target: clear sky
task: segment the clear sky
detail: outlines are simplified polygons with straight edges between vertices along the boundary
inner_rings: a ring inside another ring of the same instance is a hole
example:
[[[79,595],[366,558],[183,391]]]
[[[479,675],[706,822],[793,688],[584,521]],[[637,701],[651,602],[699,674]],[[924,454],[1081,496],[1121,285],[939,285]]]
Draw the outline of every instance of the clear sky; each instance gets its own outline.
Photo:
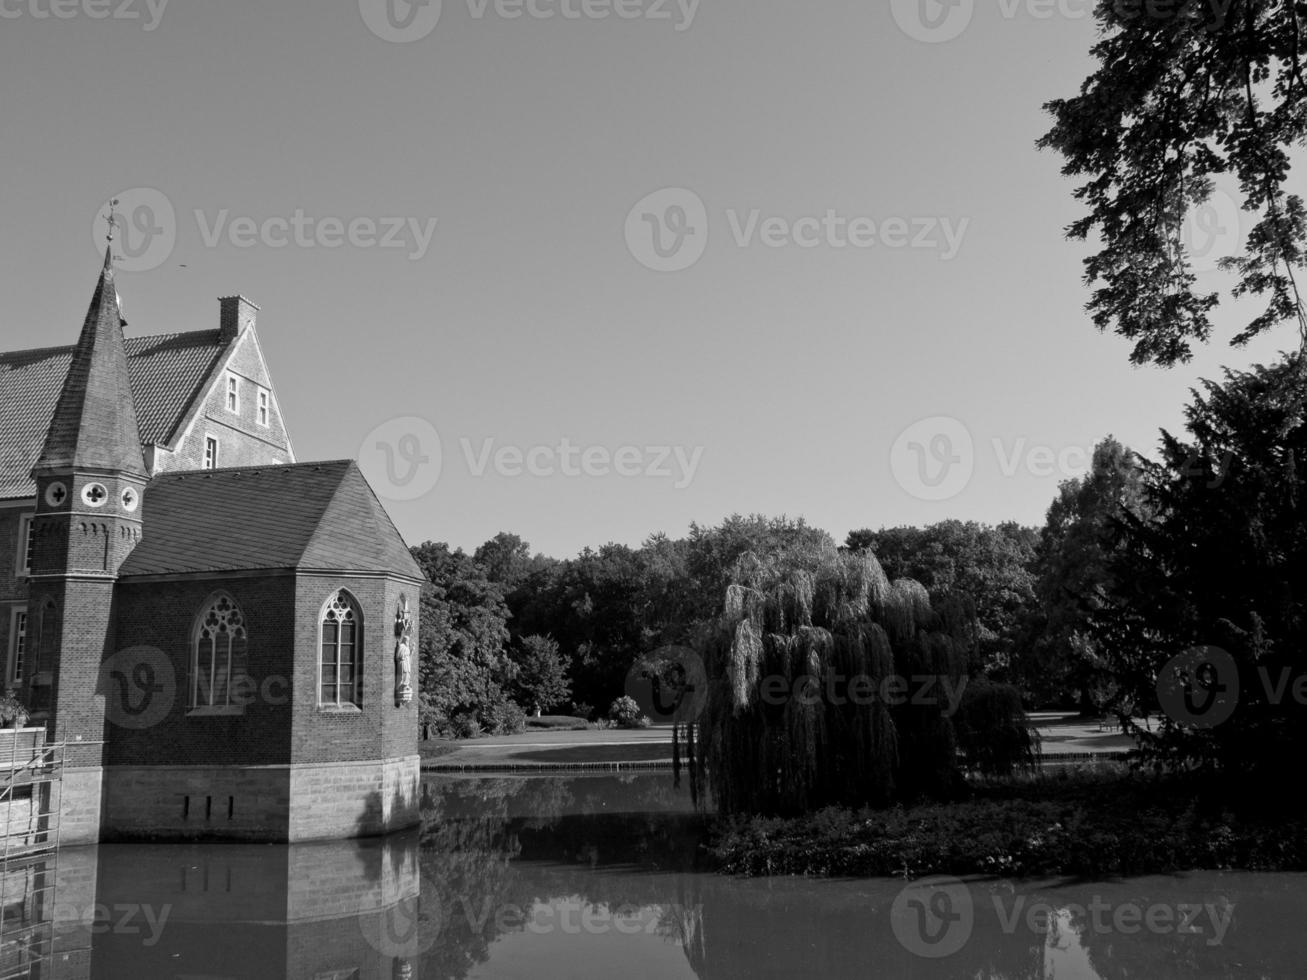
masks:
[[[1151,450],[1160,426],[1177,427],[1190,385],[1293,344],[1290,328],[1247,351],[1224,346],[1242,320],[1222,313],[1224,336],[1183,369],[1131,368],[1127,344],[1088,323],[1078,246],[1061,235],[1078,211],[1056,156],[1035,151],[1046,99],[1072,94],[1090,68],[1090,0],[986,0],[953,8],[917,1],[797,3],[792,0],[532,0],[449,0],[424,7],[370,0],[170,0],[18,0],[0,0],[0,281],[6,349],[72,342],[98,271],[96,216],[116,193],[129,226],[162,195],[176,216],[150,239],[129,227],[119,284],[131,335],[216,327],[219,296],[240,292],[262,305],[259,331],[300,460],[359,457],[410,543],[441,539],[470,549],[504,529],[557,556],[743,512],[801,515],[841,539],[852,528],[957,518],[1039,524],[1058,484],[1103,434]]]

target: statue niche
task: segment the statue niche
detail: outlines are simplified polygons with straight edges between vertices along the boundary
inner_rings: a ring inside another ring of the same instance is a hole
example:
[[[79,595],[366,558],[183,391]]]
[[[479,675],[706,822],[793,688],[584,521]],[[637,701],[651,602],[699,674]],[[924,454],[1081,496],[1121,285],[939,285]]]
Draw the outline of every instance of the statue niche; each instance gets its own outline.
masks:
[[[409,704],[413,697],[411,685],[413,617],[408,607],[407,597],[401,596],[395,618],[396,647],[395,654],[395,703],[397,707]]]

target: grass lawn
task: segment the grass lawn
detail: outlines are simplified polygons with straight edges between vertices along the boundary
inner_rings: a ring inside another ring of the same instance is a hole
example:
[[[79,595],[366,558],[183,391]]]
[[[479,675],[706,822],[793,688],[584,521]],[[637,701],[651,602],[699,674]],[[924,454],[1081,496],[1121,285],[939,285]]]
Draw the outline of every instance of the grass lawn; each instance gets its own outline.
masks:
[[[437,759],[457,751],[460,747],[458,743],[441,739],[419,740],[419,747],[421,759],[425,761]]]
[[[528,750],[514,753],[506,758],[510,761],[549,763],[593,763],[671,761],[672,757],[670,744],[633,743],[626,745],[600,745]]]

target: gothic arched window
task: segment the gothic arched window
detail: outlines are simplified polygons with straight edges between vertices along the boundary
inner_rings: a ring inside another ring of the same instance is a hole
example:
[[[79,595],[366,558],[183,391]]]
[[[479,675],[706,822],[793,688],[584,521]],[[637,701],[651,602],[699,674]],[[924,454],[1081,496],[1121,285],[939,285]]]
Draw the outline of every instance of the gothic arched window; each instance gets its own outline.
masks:
[[[235,683],[245,677],[248,641],[245,617],[236,603],[227,593],[219,593],[210,598],[197,620],[194,632],[191,693],[191,708],[238,710],[242,706],[236,698],[237,689]]]
[[[324,608],[321,620],[320,672],[320,704],[326,706],[359,706],[361,702],[362,618],[357,603],[347,591],[340,590],[332,596]]]

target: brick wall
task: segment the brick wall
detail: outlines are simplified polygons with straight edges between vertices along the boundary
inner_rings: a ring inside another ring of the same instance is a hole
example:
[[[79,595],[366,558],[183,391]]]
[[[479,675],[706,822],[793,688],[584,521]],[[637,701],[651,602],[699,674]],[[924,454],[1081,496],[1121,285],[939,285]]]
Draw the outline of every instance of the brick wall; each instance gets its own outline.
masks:
[[[65,761],[69,766],[98,767],[102,761],[101,743],[105,732],[104,694],[100,684],[100,667],[110,650],[114,615],[114,583],[112,579],[66,579],[61,578],[34,581],[31,608],[39,611],[48,599],[60,610],[53,626],[42,626],[41,650],[57,651],[40,668],[53,671],[53,686],[43,689],[43,705],[51,708],[52,740],[67,742]]]
[[[418,586],[393,579],[338,576],[302,575],[298,583],[297,648],[306,653],[296,659],[295,704],[291,749],[293,761],[305,763],[403,758],[417,754],[417,699],[402,707],[395,706],[395,614],[401,595],[407,596],[417,638]],[[318,707],[320,619],[324,604],[340,589],[347,589],[360,606],[363,618],[362,679],[361,708],[333,710]],[[416,638],[412,658],[412,687],[417,688]]]
[[[290,739],[292,706],[302,693],[288,685],[295,672],[296,601],[295,580],[289,573],[257,577],[171,582],[123,582],[118,585],[119,605],[116,650],[145,646],[161,651],[171,666],[174,679],[164,696],[172,701],[167,711],[145,729],[121,728],[110,723],[107,761],[112,765],[271,765],[291,762]],[[247,630],[247,668],[250,682],[242,688],[243,713],[232,715],[208,714],[192,710],[193,640],[195,623],[217,591],[227,592],[242,610]]]

